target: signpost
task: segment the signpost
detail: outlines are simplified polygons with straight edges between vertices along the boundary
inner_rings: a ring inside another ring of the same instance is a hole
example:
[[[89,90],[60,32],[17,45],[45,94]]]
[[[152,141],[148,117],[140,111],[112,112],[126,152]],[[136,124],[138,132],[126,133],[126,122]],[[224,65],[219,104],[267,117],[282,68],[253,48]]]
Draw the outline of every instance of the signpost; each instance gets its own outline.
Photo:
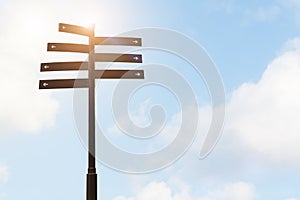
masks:
[[[79,61],[69,62],[62,62],[42,63],[39,71],[43,72],[77,70],[88,70],[88,79],[64,79],[44,80],[40,80],[39,85],[39,89],[55,89],[78,88],[89,88],[89,111],[88,142],[88,162],[87,185],[87,193],[86,200],[97,200],[97,178],[95,158],[95,79],[144,79],[144,70],[95,70],[95,62],[113,62],[136,63],[142,63],[142,55],[138,54],[128,54],[106,53],[95,53],[95,45],[108,45],[131,46],[141,46],[142,42],[141,38],[117,37],[94,37],[94,26],[90,28],[61,23],[59,25],[59,31],[69,33],[85,36],[89,37],[89,44],[52,43],[48,43],[47,50],[50,51],[88,53],[88,62]]]

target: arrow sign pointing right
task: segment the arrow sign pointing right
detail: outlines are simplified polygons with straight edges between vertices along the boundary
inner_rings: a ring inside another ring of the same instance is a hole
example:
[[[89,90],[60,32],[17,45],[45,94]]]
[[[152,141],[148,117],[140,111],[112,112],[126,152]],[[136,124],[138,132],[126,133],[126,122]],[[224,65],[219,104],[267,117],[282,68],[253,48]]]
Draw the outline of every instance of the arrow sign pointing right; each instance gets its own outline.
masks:
[[[98,79],[144,79],[144,70],[95,70],[95,78]]]
[[[126,54],[108,53],[96,53],[95,56],[95,61],[98,62],[123,62],[138,63],[142,63],[142,55],[140,54]]]
[[[95,37],[95,45],[112,45],[129,46],[141,46],[142,44],[142,39],[140,38],[121,37],[120,37]]]

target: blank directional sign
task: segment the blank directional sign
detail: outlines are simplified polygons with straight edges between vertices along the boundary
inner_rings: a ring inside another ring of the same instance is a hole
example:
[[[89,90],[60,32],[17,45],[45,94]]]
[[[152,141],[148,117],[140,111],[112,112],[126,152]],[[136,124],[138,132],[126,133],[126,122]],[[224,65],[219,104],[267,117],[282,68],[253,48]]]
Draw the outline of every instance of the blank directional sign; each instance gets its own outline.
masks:
[[[100,79],[144,79],[144,70],[95,70],[95,78]]]
[[[70,33],[75,34],[86,36],[90,36],[92,34],[92,30],[86,27],[85,27],[74,25],[67,24],[63,23],[59,23],[59,31],[62,32]]]
[[[140,54],[126,54],[108,53],[96,53],[95,56],[95,61],[98,62],[123,62],[138,63],[142,63],[142,55]]]
[[[79,62],[59,62],[45,63],[41,63],[41,67],[40,70],[41,72],[56,71],[62,71],[79,70],[88,70],[88,62],[83,62],[77,61]]]
[[[76,61],[74,62],[59,62],[41,63],[40,70],[41,72],[60,71],[67,71],[84,70],[88,70],[88,62]],[[142,63],[142,55],[136,54],[122,54],[102,53],[97,53],[95,57],[96,62],[123,62],[138,63]]]
[[[107,53],[95,53],[95,61],[98,62],[127,62],[138,63],[142,63],[142,55],[140,54],[127,54]],[[70,52],[89,53],[89,46],[87,45],[80,44],[60,43],[48,43],[48,51],[53,51]]]
[[[73,88],[88,88],[89,86],[89,79],[55,79],[53,80],[40,80],[39,85],[39,89],[54,89]],[[95,71],[94,75],[96,79],[144,79],[144,71],[142,70],[95,70]]]
[[[62,43],[48,43],[47,50],[49,51],[53,51],[68,52],[72,52],[85,53],[89,53],[89,45],[79,44]]]
[[[72,62],[57,62],[45,63],[41,63],[40,70],[41,72],[60,71],[65,71],[84,70],[88,70],[88,62],[76,61]],[[98,62],[121,62],[138,63],[142,63],[142,55],[138,54],[124,54],[104,53],[97,53],[99,54],[95,54],[95,61]]]
[[[87,79],[57,79],[53,80],[40,80],[39,85],[39,89],[55,89],[72,88],[88,88],[89,86],[89,80]]]
[[[142,41],[141,38],[129,37],[95,37],[95,45],[110,45],[129,46],[140,46],[142,45]],[[62,23],[59,23],[59,31],[62,32],[70,33],[80,35],[87,36],[91,36],[92,34],[92,30],[86,27]]]
[[[95,45],[112,45],[129,46],[142,46],[142,42],[141,38],[137,38],[121,37],[95,37]]]

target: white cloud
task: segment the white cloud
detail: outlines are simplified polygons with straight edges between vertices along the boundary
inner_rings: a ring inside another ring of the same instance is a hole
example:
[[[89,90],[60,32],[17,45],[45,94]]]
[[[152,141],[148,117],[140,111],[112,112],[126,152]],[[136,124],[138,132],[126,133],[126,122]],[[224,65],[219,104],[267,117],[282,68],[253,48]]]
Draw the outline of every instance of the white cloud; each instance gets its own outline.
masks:
[[[297,43],[298,39],[294,39],[296,43],[292,45],[291,40],[288,46],[292,46],[294,50],[286,52],[278,57],[272,62],[271,62],[258,83],[246,83],[241,86],[233,93],[228,106],[228,113],[226,131],[233,132],[233,136],[240,140],[240,146],[248,148],[253,150],[266,159],[276,162],[285,162],[300,164],[300,149],[299,145],[300,137],[300,127],[299,123],[300,103],[300,55],[299,51],[294,49],[300,49],[299,43]]]
[[[27,60],[33,57],[28,54],[28,58],[24,58],[16,49],[16,53],[11,52],[7,55],[3,55],[3,51],[1,51],[0,83],[0,91],[2,91],[0,109],[0,125],[2,134],[6,133],[19,131],[26,132],[35,132],[41,129],[41,128],[51,126],[54,122],[55,115],[58,108],[58,104],[50,95],[50,94],[43,91],[39,91],[38,86],[38,78],[34,69],[39,67],[36,62],[29,61]]]
[[[152,182],[143,188],[133,197],[129,197],[119,196],[112,200],[151,200],[155,199],[172,200],[241,200],[239,199],[248,200],[255,200],[255,189],[253,185],[248,183],[243,182],[231,183],[222,187],[224,188],[209,191],[208,193],[201,197],[194,197],[190,194],[189,187],[181,181],[177,180],[168,184],[165,182]]]
[[[281,53],[283,53],[291,51],[298,51],[300,47],[300,38],[292,38],[294,39],[289,39],[283,46],[282,51],[281,49]]]
[[[0,135],[15,132],[36,132],[45,127],[51,126],[54,122],[56,113],[58,108],[58,102],[52,98],[48,92],[38,90],[38,84],[39,78],[37,74],[39,69],[39,65],[42,60],[41,52],[45,50],[46,42],[42,44],[45,31],[42,27],[49,21],[45,17],[42,10],[35,6],[30,7],[31,11],[27,13],[28,5],[21,2],[10,3],[0,9],[5,15],[1,22],[5,19],[3,30],[0,34],[0,41],[1,45],[0,56],[1,61],[0,72],[0,90],[2,94],[0,102]],[[21,24],[14,13],[18,13],[19,16],[23,16]],[[14,12],[9,12],[14,9]],[[39,15],[43,17],[36,17]]]
[[[148,200],[159,199],[170,200],[174,200],[174,195],[172,195],[172,191],[165,182],[152,182],[146,186],[140,191],[139,191],[135,197],[131,197],[127,198],[122,196],[114,198],[114,200]],[[184,200],[189,200],[187,199],[181,199]]]
[[[253,185],[248,183],[242,182],[238,182],[236,183],[232,183],[225,186],[224,188],[216,190],[210,191],[208,193],[205,197],[198,198],[197,200],[242,200],[240,199],[247,200],[254,200],[255,198],[255,189]]]

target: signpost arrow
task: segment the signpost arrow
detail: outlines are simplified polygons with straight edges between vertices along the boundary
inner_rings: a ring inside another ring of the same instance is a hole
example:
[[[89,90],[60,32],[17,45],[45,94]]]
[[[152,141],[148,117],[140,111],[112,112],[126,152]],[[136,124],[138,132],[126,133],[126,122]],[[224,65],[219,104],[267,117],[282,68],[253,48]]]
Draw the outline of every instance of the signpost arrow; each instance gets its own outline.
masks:
[[[87,79],[56,79],[52,80],[40,80],[39,87],[39,89],[56,89],[73,88],[88,88],[89,86],[89,80]]]
[[[80,26],[67,24],[63,23],[59,23],[59,31],[62,32],[70,33],[80,35],[86,36],[90,36],[92,33],[91,29],[88,29],[90,28]]]
[[[142,41],[141,38],[137,38],[121,37],[95,37],[95,45],[112,45],[129,46],[140,46],[142,45]]]
[[[53,80],[40,80],[39,87],[39,89],[51,89],[82,88],[88,88],[89,86],[89,79],[55,79]],[[94,74],[96,79],[144,79],[144,71],[142,70],[95,70]]]
[[[53,51],[70,52],[87,53],[89,53],[89,45],[79,44],[62,43],[48,43],[47,50],[48,51]]]
[[[63,71],[80,70],[88,70],[88,62],[83,62],[77,61],[79,62],[59,62],[45,63],[41,63],[40,71],[42,72],[57,71]]]
[[[129,62],[142,63],[142,55],[138,54],[126,54],[108,53],[95,53],[95,61],[98,62]],[[48,47],[47,50],[50,51],[70,52],[87,53],[89,53],[89,45],[78,44],[60,43],[48,43]]]
[[[65,71],[84,70],[88,70],[88,62],[85,62],[78,61],[74,62],[57,62],[45,63],[41,63],[40,70],[41,72],[60,71]],[[121,54],[97,53],[99,54],[95,54],[95,61],[98,62],[123,62],[138,63],[142,63],[142,55],[136,54]]]
[[[95,70],[95,78],[100,79],[144,79],[144,71],[142,70]]]
[[[95,53],[95,61],[98,62],[125,62],[138,63],[142,63],[142,55],[138,54],[126,54],[108,53]]]

